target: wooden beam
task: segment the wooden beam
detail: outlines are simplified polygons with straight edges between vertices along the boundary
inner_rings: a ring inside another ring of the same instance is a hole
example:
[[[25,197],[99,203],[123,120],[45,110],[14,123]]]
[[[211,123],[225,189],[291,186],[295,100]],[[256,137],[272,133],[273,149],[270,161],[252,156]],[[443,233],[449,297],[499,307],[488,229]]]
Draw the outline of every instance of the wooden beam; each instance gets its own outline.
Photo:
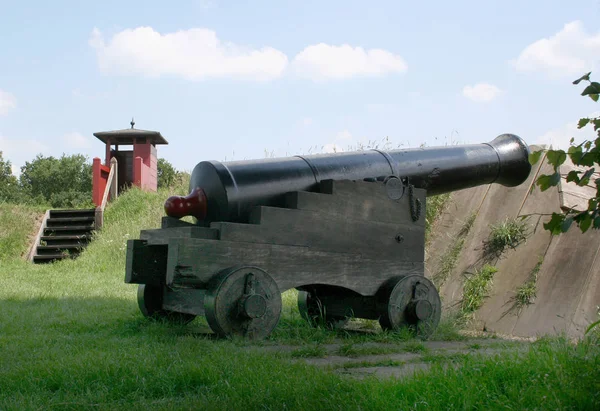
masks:
[[[420,261],[402,261],[390,258],[370,258],[352,253],[337,253],[311,250],[305,247],[265,244],[243,243],[220,240],[214,240],[179,238],[173,238],[168,240],[168,255],[166,271],[166,286],[173,286],[205,288],[212,277],[223,269],[238,265],[256,266],[268,272],[277,283],[282,292],[288,289],[311,284],[319,284],[332,285],[347,288],[365,296],[374,295],[382,283],[391,277],[412,274],[424,275],[424,263]]]

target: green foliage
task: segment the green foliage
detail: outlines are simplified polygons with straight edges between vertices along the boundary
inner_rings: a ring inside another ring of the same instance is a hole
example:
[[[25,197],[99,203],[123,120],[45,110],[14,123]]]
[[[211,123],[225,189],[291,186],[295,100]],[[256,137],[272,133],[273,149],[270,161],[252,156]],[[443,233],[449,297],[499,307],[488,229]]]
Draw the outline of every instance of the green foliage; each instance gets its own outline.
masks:
[[[528,227],[525,221],[518,219],[508,219],[507,219],[497,224],[490,225],[490,234],[485,244],[485,251],[487,255],[499,256],[508,248],[515,248],[528,237]]]
[[[530,280],[524,284],[517,289],[516,299],[517,307],[521,308],[529,305],[533,303],[533,299],[536,297],[537,289],[536,281]]]
[[[0,203],[0,261],[7,261],[20,258],[26,254],[31,244],[31,238],[36,234],[37,224],[45,212],[44,208],[29,206],[30,205]]]
[[[463,290],[463,298],[461,306],[463,314],[469,314],[474,312],[480,308],[488,291],[491,287],[494,274],[498,271],[496,267],[486,264],[470,276],[465,282]]]
[[[442,286],[450,275],[456,266],[461,252],[464,245],[465,239],[475,221],[476,213],[472,213],[463,224],[457,238],[447,250],[441,258],[440,267],[433,277],[433,280],[438,288]]]
[[[566,183],[573,183],[579,186],[596,185],[596,195],[589,200],[587,210],[569,210],[565,213],[553,213],[549,221],[543,224],[545,229],[555,235],[567,232],[575,221],[582,233],[584,233],[591,228],[596,229],[600,228],[600,211],[598,207],[600,203],[600,179],[590,180],[600,164],[600,116],[590,118],[581,118],[578,123],[578,129],[589,127],[593,128],[592,138],[577,145],[573,145],[574,139],[571,139],[571,145],[566,153],[562,150],[549,150],[546,154],[547,163],[553,166],[554,173],[547,175],[540,175],[536,181],[536,185],[543,191],[558,185],[561,179],[559,168],[566,160],[568,156],[575,166],[590,167],[584,171],[570,171],[566,178]],[[577,85],[583,81],[589,83],[580,95],[590,97],[594,102],[598,102],[600,91],[600,83],[591,81],[589,72],[572,83]],[[542,150],[530,154],[530,164],[536,164],[542,157]]]
[[[92,167],[85,156],[77,154],[68,156],[63,154],[61,158],[38,156],[23,166],[20,178],[20,183],[24,191],[31,201],[38,203],[46,203],[51,207],[64,208],[93,207],[92,198]]]
[[[291,352],[290,356],[293,358],[321,358],[327,356],[327,349],[323,345],[316,343],[318,344],[314,344],[301,347]]]
[[[3,159],[3,154],[0,150],[0,203],[18,203],[22,198],[22,194],[16,177],[12,173],[11,162]]]
[[[539,257],[538,262],[529,275],[529,278],[524,284],[517,288],[517,290],[515,298],[516,302],[516,306],[520,309],[533,303],[534,298],[536,297],[537,291],[537,277],[543,263],[543,257]]]
[[[451,195],[450,193],[447,193],[429,197],[428,196],[426,204],[426,216],[425,214],[426,222],[426,241],[429,241],[433,227],[434,223],[441,214],[449,202]]]
[[[157,163],[157,182],[158,188],[170,187],[174,184],[179,174],[175,168],[166,159],[160,158]]]

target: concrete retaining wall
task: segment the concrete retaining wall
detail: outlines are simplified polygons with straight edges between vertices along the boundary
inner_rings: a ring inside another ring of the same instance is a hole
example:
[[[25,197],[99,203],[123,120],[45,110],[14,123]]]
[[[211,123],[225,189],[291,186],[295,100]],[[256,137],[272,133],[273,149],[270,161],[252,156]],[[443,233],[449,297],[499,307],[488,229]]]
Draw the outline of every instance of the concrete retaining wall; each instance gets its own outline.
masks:
[[[532,187],[539,174],[551,174],[552,170],[543,159],[535,166],[527,182],[518,187],[508,188],[498,185],[483,186],[453,193],[447,207],[434,226],[426,257],[426,275],[435,281],[445,255],[458,239],[465,222],[471,214],[475,212],[475,219],[470,231],[464,238],[464,244],[454,269],[442,284],[437,280],[446,313],[459,308],[464,282],[468,275],[487,263],[497,266],[491,290],[471,323],[471,328],[525,337],[564,332],[573,337],[580,337],[589,323],[598,318],[597,310],[600,305],[600,263],[598,256],[600,249],[600,230],[590,230],[584,234],[574,225],[568,233],[555,237],[543,228],[543,223],[549,220],[548,214],[561,211],[558,189],[551,189],[544,192]],[[484,245],[490,234],[490,225],[520,216],[529,216],[526,220],[529,231],[528,238],[514,250],[510,249],[498,257],[486,255]],[[518,306],[515,299],[518,288],[533,278],[532,272],[540,260],[544,259],[537,273],[536,296],[531,305]]]

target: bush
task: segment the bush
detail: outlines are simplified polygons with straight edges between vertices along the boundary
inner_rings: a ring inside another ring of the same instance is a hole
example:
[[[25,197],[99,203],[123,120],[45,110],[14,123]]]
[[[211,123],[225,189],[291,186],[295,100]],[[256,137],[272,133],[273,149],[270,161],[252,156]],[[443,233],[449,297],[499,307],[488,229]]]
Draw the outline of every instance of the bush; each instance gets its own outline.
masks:
[[[499,270],[495,266],[485,265],[474,273],[471,277],[467,279],[464,285],[462,307],[463,314],[468,314],[472,313],[480,308],[487,293],[491,287],[494,274]]]
[[[16,177],[12,173],[12,167],[10,161],[4,160],[2,151],[0,151],[0,203],[18,203],[22,198],[22,194]]]
[[[92,166],[84,155],[63,155],[60,159],[38,155],[33,161],[27,162],[22,168],[22,173],[20,177],[20,184],[25,195],[32,199],[48,203],[52,207],[86,207],[91,206],[92,184]]]
[[[175,169],[166,159],[160,158],[157,163],[157,182],[158,188],[163,188],[172,186],[175,182],[177,178],[179,173]]]
[[[491,232],[485,244],[485,248],[486,254],[490,254],[498,256],[508,248],[516,248],[520,243],[526,239],[528,234],[527,225],[524,221],[515,219],[506,219],[505,221],[491,226]]]

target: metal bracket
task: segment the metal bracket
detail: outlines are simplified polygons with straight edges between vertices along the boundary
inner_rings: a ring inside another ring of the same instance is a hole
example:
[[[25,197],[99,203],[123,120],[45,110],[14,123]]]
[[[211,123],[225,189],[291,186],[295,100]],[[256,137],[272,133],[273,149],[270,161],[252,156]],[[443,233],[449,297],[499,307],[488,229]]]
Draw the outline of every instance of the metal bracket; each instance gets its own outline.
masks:
[[[421,215],[421,211],[422,205],[420,199],[414,197],[414,186],[408,182],[408,179],[407,179],[409,195],[409,202],[411,217],[414,222],[418,221]]]

